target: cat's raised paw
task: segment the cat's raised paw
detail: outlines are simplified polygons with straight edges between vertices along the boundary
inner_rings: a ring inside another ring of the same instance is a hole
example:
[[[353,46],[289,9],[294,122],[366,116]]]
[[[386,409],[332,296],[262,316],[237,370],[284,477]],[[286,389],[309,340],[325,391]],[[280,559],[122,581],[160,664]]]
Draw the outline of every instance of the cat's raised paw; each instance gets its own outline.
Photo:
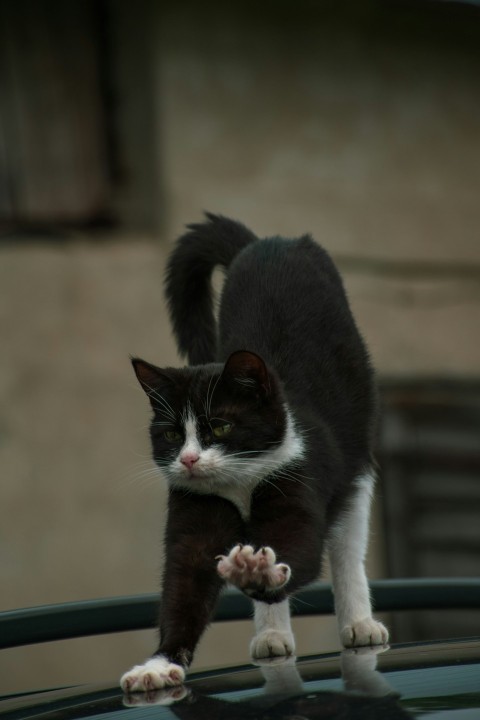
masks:
[[[347,648],[367,646],[385,645],[388,643],[389,635],[387,628],[382,623],[377,621],[370,617],[367,617],[351,625],[345,626],[341,631],[340,635],[343,646]]]
[[[216,558],[218,560],[217,571],[221,577],[247,593],[261,590],[266,591],[279,589],[287,583],[291,575],[290,567],[284,563],[276,563],[276,555],[271,547],[262,547],[257,551],[250,545],[237,544],[227,556],[221,555]]]
[[[162,689],[166,687],[182,685],[185,678],[185,670],[180,666],[170,662],[164,657],[159,656],[150,659],[143,664],[135,666],[123,675],[120,681],[121,688],[125,693],[144,692]]]
[[[250,650],[251,657],[256,660],[278,657],[287,657],[295,654],[295,644],[294,637],[292,633],[272,629],[268,629],[257,634],[251,641]]]

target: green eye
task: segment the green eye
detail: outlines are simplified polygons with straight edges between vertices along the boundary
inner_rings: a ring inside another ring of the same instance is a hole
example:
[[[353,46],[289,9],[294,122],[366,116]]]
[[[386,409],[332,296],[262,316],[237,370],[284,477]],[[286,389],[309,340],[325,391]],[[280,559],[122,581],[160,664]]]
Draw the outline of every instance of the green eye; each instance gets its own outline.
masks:
[[[234,426],[230,423],[225,423],[227,424],[220,425],[212,428],[212,432],[215,438],[219,439],[224,437],[230,433],[233,427]]]
[[[179,442],[182,440],[182,436],[179,432],[171,430],[172,431],[166,431],[164,432],[164,436],[167,441],[172,443]]]

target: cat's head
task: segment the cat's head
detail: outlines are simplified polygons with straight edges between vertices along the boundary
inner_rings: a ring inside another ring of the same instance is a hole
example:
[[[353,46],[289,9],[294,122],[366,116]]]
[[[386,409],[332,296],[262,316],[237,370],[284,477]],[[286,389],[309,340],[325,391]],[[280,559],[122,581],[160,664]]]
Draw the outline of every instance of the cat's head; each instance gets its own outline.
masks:
[[[132,360],[137,377],[149,399],[154,413],[150,428],[154,460],[163,472],[171,485],[204,493],[215,492],[221,487],[263,478],[286,463],[301,451],[301,441],[295,432],[278,379],[259,356],[251,352],[239,351],[232,354],[225,363],[181,368],[159,368],[139,359]]]

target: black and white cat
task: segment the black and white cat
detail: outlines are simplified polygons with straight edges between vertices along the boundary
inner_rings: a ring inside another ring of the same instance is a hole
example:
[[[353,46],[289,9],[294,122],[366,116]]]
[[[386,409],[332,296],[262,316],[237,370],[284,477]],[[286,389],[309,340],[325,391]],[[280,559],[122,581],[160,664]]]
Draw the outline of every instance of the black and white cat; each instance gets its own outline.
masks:
[[[157,367],[137,358],[133,360],[135,372],[152,405],[151,437],[154,460],[170,487],[165,543],[166,557],[161,600],[159,648],[151,659],[122,675],[121,686],[127,692],[144,691],[182,683],[200,637],[210,619],[221,588],[227,580],[253,599],[256,632],[250,648],[253,658],[294,655],[295,647],[290,621],[289,595],[319,576],[324,547],[329,549],[340,640],[345,647],[384,644],[388,639],[387,629],[373,618],[364,568],[371,496],[373,491],[372,446],[376,420],[376,393],[374,377],[365,346],[355,325],[339,274],[328,254],[307,235],[293,241],[276,237],[260,240],[242,224],[208,213],[206,223],[191,226],[178,241],[167,266],[166,291],[172,323],[180,352],[188,357],[190,366],[178,369]],[[217,264],[227,269],[216,325],[213,309],[211,274]]]

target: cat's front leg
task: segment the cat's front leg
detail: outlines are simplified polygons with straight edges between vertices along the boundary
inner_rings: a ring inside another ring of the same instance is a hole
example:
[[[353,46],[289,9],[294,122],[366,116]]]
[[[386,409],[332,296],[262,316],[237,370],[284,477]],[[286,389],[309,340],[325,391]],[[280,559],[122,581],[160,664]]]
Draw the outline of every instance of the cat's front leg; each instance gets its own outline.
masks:
[[[254,621],[256,633],[250,644],[250,655],[255,660],[261,660],[291,656],[295,655],[295,641],[291,626],[289,599],[287,598],[279,602],[269,603],[262,601],[254,601]]]
[[[256,634],[250,645],[250,655],[257,660],[268,658],[293,655],[295,651],[294,637],[291,629],[289,605],[287,597],[276,603],[276,595],[289,581],[292,569],[285,563],[277,563],[275,553],[272,548],[264,546],[256,551],[251,545],[237,544],[227,556],[218,556],[217,571],[221,577],[237,587],[252,598],[261,597],[273,601],[254,600],[254,615]]]
[[[186,495],[172,490],[169,499],[169,510],[165,541],[166,561],[163,580],[159,623],[160,635],[160,645],[154,656],[141,665],[137,665],[122,676],[120,683],[125,693],[148,692],[182,684],[199,640],[209,621],[223,582],[217,573],[214,556],[229,546],[242,534],[242,523],[238,511],[228,501],[212,496]]]
[[[259,660],[266,658],[291,656],[295,653],[295,642],[291,627],[288,596],[295,592],[298,588],[315,579],[319,574],[322,544],[322,514],[320,504],[307,502],[297,487],[285,481],[280,488],[281,480],[277,480],[275,485],[266,485],[255,497],[252,503],[250,523],[247,530],[252,544],[243,546],[237,545],[225,556],[219,558],[218,571],[222,578],[235,585],[254,600],[256,634],[250,647],[253,658]]]

